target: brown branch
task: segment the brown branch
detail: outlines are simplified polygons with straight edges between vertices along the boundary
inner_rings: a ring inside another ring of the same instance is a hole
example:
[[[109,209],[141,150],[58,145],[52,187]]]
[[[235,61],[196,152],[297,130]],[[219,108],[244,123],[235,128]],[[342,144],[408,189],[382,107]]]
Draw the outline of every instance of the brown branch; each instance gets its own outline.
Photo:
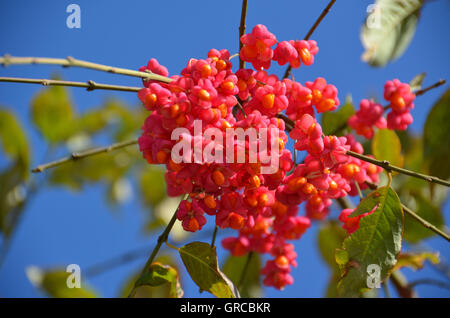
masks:
[[[239,31],[239,52],[240,52],[243,46],[243,45],[240,39],[244,35],[246,27],[246,18],[247,10],[248,0],[243,0],[242,3],[241,17]],[[245,67],[245,61],[243,61],[239,56],[239,68],[242,69]]]
[[[31,171],[34,173],[42,172],[47,169],[51,168],[67,163],[71,161],[76,161],[84,158],[102,153],[106,153],[118,149],[132,145],[137,144],[138,140],[134,138],[134,140],[123,142],[116,143],[105,147],[96,148],[88,150],[81,152],[77,152],[73,153],[69,156],[44,164],[38,166]]]
[[[336,1],[337,0],[331,0],[321,14],[316,20],[312,27],[310,28],[308,32],[304,38],[304,40],[309,40],[309,39],[315,30],[324,18],[328,13]],[[283,77],[283,79],[287,78],[291,72],[292,68],[290,65],[287,68]]]
[[[53,65],[59,65],[65,67],[78,67],[96,70],[110,73],[131,76],[168,83],[173,80],[171,78],[148,72],[143,72],[100,64],[76,59],[72,57],[62,58],[29,57],[14,57],[6,54],[2,57],[0,57],[0,65],[6,66],[13,65],[25,65],[29,64],[32,65],[36,64]]]

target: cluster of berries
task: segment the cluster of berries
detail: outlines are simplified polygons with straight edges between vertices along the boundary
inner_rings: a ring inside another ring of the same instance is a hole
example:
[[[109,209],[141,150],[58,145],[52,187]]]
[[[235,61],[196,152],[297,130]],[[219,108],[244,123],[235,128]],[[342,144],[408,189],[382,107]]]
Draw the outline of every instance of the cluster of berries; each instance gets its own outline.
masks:
[[[361,135],[368,139],[372,138],[374,134],[374,126],[380,129],[388,128],[394,130],[406,130],[409,125],[413,122],[413,118],[410,112],[414,107],[413,102],[415,98],[415,94],[411,92],[409,84],[400,82],[397,78],[392,81],[387,81],[384,87],[384,99],[389,102],[389,105],[385,107],[371,100],[363,99],[360,104],[360,109],[348,119],[348,125],[355,130],[356,134]],[[385,108],[392,110],[388,113],[386,118],[383,116]]]
[[[256,25],[251,33],[241,36],[242,48],[239,54],[241,59],[252,64],[255,69],[240,69],[233,73],[229,51],[212,49],[205,60],[191,59],[179,75],[170,77],[170,83],[143,80],[144,88],[137,94],[150,113],[145,122],[138,146],[149,164],[164,164],[166,168],[165,176],[170,197],[189,194],[189,198],[181,202],[177,215],[185,231],[199,231],[207,222],[205,215],[214,216],[217,227],[238,230],[238,236],[225,238],[221,243],[233,255],[240,256],[252,251],[272,255],[262,270],[265,284],[280,289],[293,282],[291,268],[297,266],[294,245],[288,241],[299,239],[310,226],[311,220],[324,219],[328,214],[332,199],[358,194],[358,190],[367,188],[366,181],[377,183],[381,168],[345,154],[349,150],[362,154],[364,149],[351,133],[344,137],[324,136],[315,114],[336,110],[339,105],[337,88],[322,78],[303,84],[287,79],[280,80],[276,75],[266,73],[272,60],[282,65],[288,63],[295,68],[302,64],[311,65],[318,50],[316,41],[277,41],[264,25]],[[261,130],[271,128],[268,140],[276,145],[276,152],[272,148],[268,156],[277,156],[275,173],[265,173],[262,168],[267,165],[260,152],[253,154],[251,149],[261,149],[263,137],[251,142],[232,141],[233,154],[244,153],[246,159],[255,154],[255,162],[203,161],[195,158],[195,151],[186,151],[181,162],[174,160],[170,153],[183,142],[203,150],[209,149],[217,157],[223,158],[223,150],[217,140],[225,136],[228,130],[237,128]],[[405,115],[412,106],[413,94],[408,94],[404,85],[395,80],[386,84],[385,98],[390,101],[394,119],[388,119],[388,125],[398,127],[408,121]],[[386,122],[380,119],[384,111],[370,102],[363,102],[359,117],[364,118],[364,127],[383,126]],[[292,153],[285,148],[288,138],[284,121],[277,116],[282,112],[296,123],[288,135],[295,140],[295,149],[307,152],[303,163],[294,165]],[[153,59],[142,70],[168,77],[168,70]],[[209,137],[195,132],[195,120],[201,120],[201,134],[211,127],[217,129],[222,136]],[[341,218],[349,232],[356,229],[356,221],[347,221],[345,209]],[[172,132],[177,128],[184,129],[177,140],[172,140]],[[307,214],[299,216],[299,206],[304,201]],[[357,128],[358,133],[366,129]]]

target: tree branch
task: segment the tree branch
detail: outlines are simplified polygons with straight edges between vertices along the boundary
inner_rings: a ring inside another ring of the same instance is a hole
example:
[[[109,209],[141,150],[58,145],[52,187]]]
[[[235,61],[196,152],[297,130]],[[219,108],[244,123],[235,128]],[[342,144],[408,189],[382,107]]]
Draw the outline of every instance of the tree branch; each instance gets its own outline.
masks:
[[[4,77],[0,77],[0,82],[10,82],[21,83],[36,84],[40,84],[44,86],[65,86],[86,88],[88,91],[97,90],[95,89],[107,90],[126,91],[133,92],[137,92],[143,88],[138,87],[134,87],[115,85],[97,83],[91,80],[84,82],[67,81],[47,79],[36,79],[26,78]]]
[[[47,169],[55,167],[71,161],[76,161],[84,158],[102,153],[105,153],[132,145],[137,144],[138,139],[134,139],[134,140],[123,142],[116,143],[105,147],[101,147],[88,150],[81,152],[74,152],[69,156],[44,164],[40,165],[35,168],[31,170],[34,174],[35,173],[41,172]]]
[[[435,226],[424,219],[422,218],[413,211],[403,204],[401,204],[402,206],[403,211],[409,215],[417,221],[423,226],[439,235],[448,241],[450,241],[450,236],[446,233]],[[374,183],[366,181],[365,180],[365,184],[371,189],[374,190],[378,189],[378,185]]]
[[[317,19],[304,38],[304,40],[309,40],[309,39],[315,30],[324,18],[328,13],[336,1],[337,0],[331,0],[321,14]],[[292,68],[290,65],[287,68],[283,77],[283,79],[287,78],[291,72]]]
[[[246,27],[246,18],[247,10],[248,0],[243,0],[242,3],[241,17],[239,31],[239,53],[241,50],[243,45],[241,41],[240,40],[243,35],[244,35]],[[245,61],[243,61],[239,56],[239,68],[242,69],[245,67]]]
[[[114,67],[87,61],[79,60],[69,56],[66,58],[56,58],[34,57],[14,57],[7,54],[0,58],[0,65],[6,66],[13,65],[39,64],[54,65],[59,65],[65,67],[77,67],[91,69],[116,74],[118,74],[136,77],[168,83],[172,81],[170,78],[149,72],[142,72],[129,69]]]
[[[390,172],[394,171],[420,179],[450,187],[450,182],[438,178],[434,176],[430,176],[406,169],[402,168],[392,165],[386,160],[381,161],[349,150],[345,152],[348,155],[356,158],[373,164],[381,167]]]

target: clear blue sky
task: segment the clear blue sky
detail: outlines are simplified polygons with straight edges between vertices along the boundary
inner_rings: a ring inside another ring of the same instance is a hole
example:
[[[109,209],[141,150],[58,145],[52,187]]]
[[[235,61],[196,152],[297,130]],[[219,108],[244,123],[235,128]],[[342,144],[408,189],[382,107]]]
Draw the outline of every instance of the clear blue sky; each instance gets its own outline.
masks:
[[[172,74],[177,74],[191,57],[204,58],[211,48],[227,48],[232,54],[238,51],[238,31],[241,1],[88,1],[76,0],[45,1],[5,0],[0,2],[0,54],[8,53],[17,56],[75,57],[104,64],[137,69],[155,56]],[[9,255],[0,271],[0,297],[35,297],[40,296],[25,277],[25,266],[32,265],[46,267],[76,263],[83,268],[140,247],[152,246],[155,238],[142,235],[143,212],[137,200],[133,200],[114,213],[105,203],[102,186],[92,186],[80,194],[57,188],[40,193],[31,203],[16,234]],[[371,68],[359,59],[363,51],[359,38],[359,31],[366,13],[366,7],[374,1],[339,0],[311,38],[318,42],[320,50],[312,67],[302,67],[294,73],[296,80],[302,82],[322,76],[338,87],[340,100],[351,92],[355,101],[381,91],[386,80],[396,78],[407,82],[419,73],[427,71],[426,84],[431,84],[441,78],[450,79],[449,62],[450,45],[446,38],[450,25],[448,17],[450,2],[443,0],[432,1],[425,6],[413,42],[402,58],[382,69]],[[249,30],[256,24],[265,24],[280,40],[301,39],[328,2],[327,0],[291,1],[275,1],[249,0],[247,26]],[[268,297],[323,297],[330,273],[317,252],[316,243],[317,226],[313,226],[296,245],[299,267],[292,272],[296,283],[279,292],[269,287],[264,294]],[[1,83],[0,88],[0,104],[14,109],[25,124],[33,146],[34,164],[40,163],[45,147],[37,133],[32,130],[28,111],[30,99],[41,87],[32,85]],[[79,69],[65,69],[47,66],[15,66],[0,70],[0,76],[48,78],[53,71],[59,71],[65,79],[84,81],[91,79],[100,82],[138,86],[138,79]],[[105,297],[114,297],[125,278],[132,272],[140,268],[145,261],[144,257],[134,262],[90,279],[90,283]],[[134,93],[89,92],[74,88],[71,92],[79,112],[98,105],[112,94],[132,104],[139,102]],[[443,86],[417,99],[412,131],[421,132],[429,109],[444,91]],[[67,29],[66,24],[66,6],[75,2],[81,6],[82,29]],[[433,297],[450,297],[450,291],[422,285],[418,290],[420,296]],[[438,237],[425,242],[431,247],[440,251],[443,258],[450,260],[449,245]],[[403,271],[408,277],[445,279],[433,269],[426,269],[419,273]],[[184,272],[185,295],[189,297],[201,296]],[[448,201],[444,208],[446,220],[450,219],[450,209]],[[285,69],[275,68],[280,76]],[[218,257],[223,259],[224,253],[220,252]]]

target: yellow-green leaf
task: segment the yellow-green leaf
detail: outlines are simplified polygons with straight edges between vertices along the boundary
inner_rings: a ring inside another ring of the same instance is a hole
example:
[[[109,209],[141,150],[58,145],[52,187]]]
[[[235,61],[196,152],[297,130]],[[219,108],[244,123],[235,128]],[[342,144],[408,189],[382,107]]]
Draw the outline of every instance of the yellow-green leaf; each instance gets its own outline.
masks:
[[[165,284],[169,284],[169,298],[181,298],[184,293],[181,287],[176,269],[168,265],[164,265],[158,262],[154,262],[148,266],[140,276],[136,282],[135,285],[136,288],[142,286],[149,286],[156,287]]]
[[[98,297],[97,293],[83,282],[81,282],[81,288],[75,288],[77,287],[69,288],[67,282],[70,277],[71,273],[61,269],[44,270],[34,266],[32,266],[27,268],[27,276],[34,286],[45,292],[48,296],[56,298],[93,298]]]
[[[391,164],[399,167],[403,167],[404,158],[401,152],[401,144],[400,140],[395,131],[387,129],[379,129],[376,133],[372,141],[372,152],[376,159],[381,160],[388,160]]]
[[[65,140],[75,131],[74,112],[67,89],[60,86],[52,86],[39,91],[33,99],[31,103],[31,111],[33,122],[39,130],[43,137],[53,144]]]
[[[20,160],[23,164],[26,169],[28,168],[30,159],[30,150],[26,135],[25,130],[19,121],[16,117],[11,111],[4,109],[0,108],[0,141],[3,148],[5,154],[9,155],[13,160]]]
[[[397,264],[395,265],[394,270],[398,270],[404,267],[408,267],[414,270],[418,270],[423,268],[425,261],[429,261],[433,264],[438,264],[440,260],[439,259],[439,253],[435,253],[426,251],[427,252],[418,252],[414,253],[414,252],[401,253],[398,258]]]

